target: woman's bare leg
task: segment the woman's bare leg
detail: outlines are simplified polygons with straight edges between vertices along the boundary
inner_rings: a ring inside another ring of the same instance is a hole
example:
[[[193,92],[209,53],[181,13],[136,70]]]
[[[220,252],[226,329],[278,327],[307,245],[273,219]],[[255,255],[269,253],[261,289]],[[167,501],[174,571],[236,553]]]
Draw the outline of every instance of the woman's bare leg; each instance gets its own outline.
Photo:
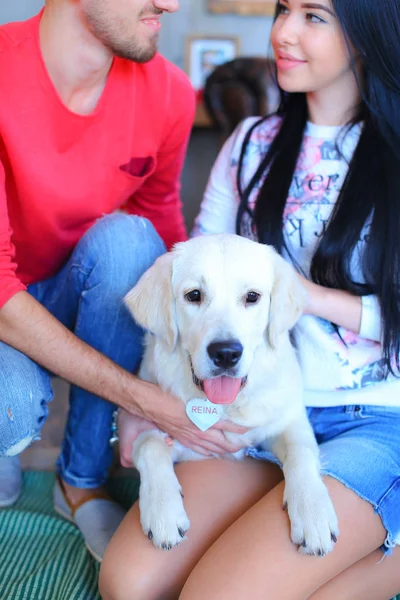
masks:
[[[193,570],[180,596],[180,600],[241,600],[246,597],[256,600],[305,600],[324,584],[352,565],[379,548],[385,538],[385,532],[379,517],[370,505],[337,481],[327,477],[325,479],[339,518],[340,534],[335,549],[325,557],[303,556],[290,541],[288,515],[282,510],[283,484],[278,485],[229,528],[214,544]]]
[[[191,522],[191,527],[188,533],[188,540],[184,540],[181,545],[168,552],[155,548],[142,531],[139,520],[139,512],[137,504],[130,511],[113,538],[105,554],[101,568],[99,584],[103,600],[159,600],[176,599],[191,571],[204,553],[226,529],[270,490],[282,480],[282,472],[277,466],[251,459],[239,462],[224,460],[206,460],[198,462],[184,463],[177,465],[176,472],[183,489],[185,509]]]
[[[309,600],[387,600],[393,597],[400,592],[400,547],[398,546],[394,549],[393,554],[384,558],[381,550],[377,550],[347,569],[327,583],[311,596]]]

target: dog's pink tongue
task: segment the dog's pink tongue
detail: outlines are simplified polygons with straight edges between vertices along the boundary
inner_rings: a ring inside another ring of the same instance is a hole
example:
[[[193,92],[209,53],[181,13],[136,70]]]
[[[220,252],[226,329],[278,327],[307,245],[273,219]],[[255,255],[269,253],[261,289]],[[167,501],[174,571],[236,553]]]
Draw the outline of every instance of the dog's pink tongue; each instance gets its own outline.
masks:
[[[241,385],[241,380],[242,379],[224,376],[211,379],[206,379],[203,381],[204,389],[207,397],[212,403],[219,404],[231,404],[236,398],[239,392]]]

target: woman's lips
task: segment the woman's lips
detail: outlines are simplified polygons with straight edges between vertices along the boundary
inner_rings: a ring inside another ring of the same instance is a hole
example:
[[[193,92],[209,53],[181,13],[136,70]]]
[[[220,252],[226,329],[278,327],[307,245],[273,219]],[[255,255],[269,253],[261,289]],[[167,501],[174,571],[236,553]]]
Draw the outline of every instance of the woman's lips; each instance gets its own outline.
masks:
[[[276,58],[276,62],[278,70],[289,70],[299,66],[304,65],[307,61],[297,59],[289,55],[282,54],[278,54]]]

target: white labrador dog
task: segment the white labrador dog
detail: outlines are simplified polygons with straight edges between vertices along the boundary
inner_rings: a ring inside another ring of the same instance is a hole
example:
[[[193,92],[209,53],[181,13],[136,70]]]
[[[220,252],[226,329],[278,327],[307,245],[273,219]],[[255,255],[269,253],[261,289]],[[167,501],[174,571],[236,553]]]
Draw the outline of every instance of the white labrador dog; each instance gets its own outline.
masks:
[[[140,378],[157,384],[185,402],[188,416],[202,429],[222,418],[251,429],[243,435],[226,434],[229,440],[272,450],[282,464],[285,481],[284,504],[287,508],[291,524],[291,538],[302,553],[324,555],[332,549],[338,534],[337,518],[326,488],[321,478],[318,448],[303,405],[301,372],[288,334],[303,311],[306,295],[293,269],[271,248],[234,235],[213,235],[201,237],[176,245],[172,252],[160,257],[125,298],[126,304],[137,322],[147,330],[145,351],[139,374]],[[172,467],[175,462],[205,458],[176,442],[167,446],[165,433],[155,430],[142,433],[133,445],[132,455],[141,477],[139,505],[143,530],[158,548],[169,549],[181,542],[190,526],[184,507],[180,485]],[[245,454],[242,450],[233,457],[240,458]]]

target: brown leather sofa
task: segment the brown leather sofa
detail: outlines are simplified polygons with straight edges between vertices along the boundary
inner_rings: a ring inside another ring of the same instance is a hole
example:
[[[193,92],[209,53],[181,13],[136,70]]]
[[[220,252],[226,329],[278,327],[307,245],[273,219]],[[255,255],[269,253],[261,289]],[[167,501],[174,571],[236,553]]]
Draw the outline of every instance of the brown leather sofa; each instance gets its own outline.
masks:
[[[204,103],[213,124],[221,133],[223,138],[228,137],[240,121],[249,116],[265,115],[276,110],[279,99],[279,95],[275,79],[274,63],[271,59],[256,57],[242,57],[223,64],[217,67],[206,80],[204,92]]]

